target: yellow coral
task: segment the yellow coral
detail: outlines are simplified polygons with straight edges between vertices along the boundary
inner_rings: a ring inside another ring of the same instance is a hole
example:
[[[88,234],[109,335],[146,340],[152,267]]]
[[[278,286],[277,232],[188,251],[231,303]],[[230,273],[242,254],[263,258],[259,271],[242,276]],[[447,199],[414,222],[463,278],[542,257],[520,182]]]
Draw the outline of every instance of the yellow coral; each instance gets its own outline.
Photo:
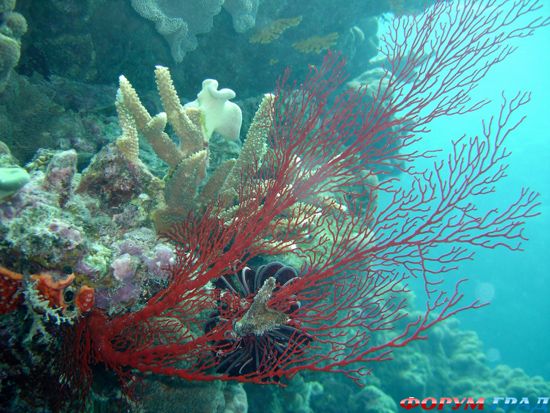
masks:
[[[157,85],[165,112],[160,113],[152,117],[144,107],[132,85],[124,76],[120,76],[120,85],[116,103],[119,119],[123,134],[117,141],[117,146],[131,160],[137,160],[138,149],[137,130],[141,132],[150,143],[157,155],[171,167],[170,173],[165,179],[164,204],[152,214],[157,229],[161,232],[174,223],[185,219],[189,213],[200,210],[209,205],[232,206],[237,187],[243,172],[255,173],[266,151],[267,134],[272,122],[273,96],[267,94],[253,120],[239,158],[223,162],[207,177],[207,169],[210,159],[209,135],[206,130],[203,109],[199,106],[182,105],[175,89],[168,68],[157,67],[155,71]],[[164,130],[169,121],[179,140],[179,145],[173,142]],[[227,94],[228,89],[223,89],[215,93]]]
[[[314,53],[318,54],[326,50],[335,45],[338,39],[339,35],[336,31],[323,36],[314,36],[295,43],[291,46],[295,49],[302,53],[307,54]]]
[[[124,107],[118,99],[116,102],[116,107],[120,126],[122,130],[122,134],[115,142],[118,148],[129,161],[136,163],[139,161],[139,145],[138,134],[134,120],[125,107]]]
[[[249,38],[249,42],[251,43],[268,44],[279,38],[285,31],[300,24],[302,20],[302,16],[296,16],[298,17],[278,19],[273,21],[255,33]]]
[[[184,108],[180,101],[176,91],[168,68],[161,66],[157,66],[155,70],[155,76],[157,85],[163,106],[166,112],[167,119],[180,139],[180,144],[179,149],[184,157],[189,156],[207,146],[208,142],[208,137],[203,128],[202,112],[197,108],[190,107]]]
[[[126,110],[133,118],[137,127],[149,142],[159,157],[169,165],[173,167],[177,166],[184,157],[179,150],[177,146],[164,131],[167,122],[166,113],[161,113],[153,117],[148,113],[131,84],[124,76],[120,76],[119,81],[119,89],[120,93],[117,97]]]
[[[196,199],[199,186],[206,177],[206,168],[208,161],[208,152],[204,149],[188,157],[181,162],[167,181],[165,189],[165,199],[167,206],[182,212],[184,218],[187,213],[197,208]]]
[[[252,166],[259,167],[259,162],[264,156],[267,149],[267,140],[269,131],[272,125],[274,114],[274,102],[275,96],[271,94],[265,94],[255,115],[247,134],[246,140],[241,151],[239,158],[226,179],[221,192],[229,191],[236,194],[241,180],[241,175],[246,172],[253,173],[256,171],[246,171]]]

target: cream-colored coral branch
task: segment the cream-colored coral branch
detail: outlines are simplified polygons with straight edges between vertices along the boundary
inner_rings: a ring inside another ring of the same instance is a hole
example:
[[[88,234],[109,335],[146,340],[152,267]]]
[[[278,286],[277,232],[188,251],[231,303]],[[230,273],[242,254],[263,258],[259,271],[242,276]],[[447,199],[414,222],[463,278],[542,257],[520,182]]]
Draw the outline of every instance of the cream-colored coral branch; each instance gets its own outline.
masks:
[[[156,83],[163,106],[166,112],[167,117],[180,141],[179,150],[184,158],[204,148],[207,144],[207,138],[203,128],[203,122],[201,110],[197,108],[184,108],[181,104],[175,88],[168,68],[161,66],[157,66],[155,70]]]
[[[197,194],[197,190],[200,184],[206,178],[206,167],[208,154],[206,150],[202,150],[191,156],[181,161],[166,184],[166,190],[165,195],[166,203],[169,207],[180,208],[191,212],[195,207],[195,199]]]
[[[134,119],[128,112],[126,108],[118,98],[115,103],[118,115],[119,123],[122,130],[122,135],[116,140],[116,144],[119,149],[130,162],[137,163],[139,160],[139,146],[138,133]]]
[[[234,159],[229,159],[229,160],[222,162],[212,174],[202,189],[199,199],[199,204],[203,206],[215,205],[218,200],[218,196],[222,187],[226,181],[229,171],[231,171],[237,161]]]
[[[247,176],[253,176],[259,167],[267,149],[267,143],[268,135],[273,123],[274,103],[274,94],[265,94],[254,117],[250,127],[248,131],[246,139],[238,159],[227,178],[221,192],[225,193],[229,192],[236,193],[241,183],[243,174],[247,174]]]
[[[130,83],[124,76],[119,76],[119,94],[117,98],[125,109],[133,118],[137,127],[143,134],[154,150],[160,158],[172,167],[176,167],[184,157],[179,151],[177,146],[164,131],[167,121],[166,114],[161,113],[152,118],[143,105],[135,90]]]

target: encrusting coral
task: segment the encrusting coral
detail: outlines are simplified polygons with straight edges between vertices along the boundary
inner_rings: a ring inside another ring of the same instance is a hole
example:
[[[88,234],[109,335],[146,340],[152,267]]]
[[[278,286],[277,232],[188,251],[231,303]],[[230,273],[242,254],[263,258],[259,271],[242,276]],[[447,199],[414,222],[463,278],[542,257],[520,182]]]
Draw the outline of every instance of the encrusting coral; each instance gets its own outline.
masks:
[[[137,159],[138,145],[136,130],[140,131],[148,141],[156,153],[171,169],[166,179],[165,188],[165,206],[155,211],[154,218],[158,230],[162,230],[173,223],[184,218],[189,214],[218,203],[219,198],[224,200],[222,208],[231,206],[237,193],[236,187],[244,170],[250,171],[265,154],[267,133],[271,123],[271,95],[265,95],[248,132],[246,140],[238,159],[231,159],[220,163],[215,170],[208,174],[210,159],[209,141],[212,133],[217,132],[228,139],[234,140],[239,137],[242,117],[239,107],[228,100],[235,97],[235,93],[229,89],[217,89],[218,83],[214,80],[205,80],[196,101],[182,105],[175,89],[168,68],[157,66],[155,72],[156,82],[165,112],[152,116],[148,113],[131,84],[124,76],[120,76],[120,86],[116,104],[123,133],[116,144],[130,159]],[[179,144],[175,143],[164,130],[168,122],[171,126],[179,140]]]

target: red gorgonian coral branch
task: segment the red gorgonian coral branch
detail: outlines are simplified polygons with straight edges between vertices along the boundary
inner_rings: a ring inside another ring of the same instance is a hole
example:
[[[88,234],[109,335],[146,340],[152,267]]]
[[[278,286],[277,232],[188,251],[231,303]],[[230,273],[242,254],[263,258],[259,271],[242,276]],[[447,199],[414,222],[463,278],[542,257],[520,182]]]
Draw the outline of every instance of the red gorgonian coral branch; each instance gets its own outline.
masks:
[[[213,205],[207,212],[193,215],[165,235],[176,244],[178,255],[168,287],[152,297],[141,310],[110,318],[97,311],[82,321],[77,330],[76,356],[81,358],[82,371],[89,373],[89,363],[103,363],[124,377],[134,370],[181,377],[190,380],[234,380],[273,384],[302,370],[339,371],[357,379],[367,372],[373,361],[386,360],[393,349],[423,338],[431,326],[459,312],[481,306],[478,302],[464,303],[459,281],[454,292],[445,292],[440,277],[473,256],[473,247],[520,249],[525,220],[536,215],[537,194],[523,188],[514,203],[481,210],[476,206],[494,191],[494,185],[505,176],[509,154],[504,145],[508,135],[523,121],[516,114],[530,99],[527,93],[504,99],[498,115],[484,124],[482,135],[456,140],[446,159],[434,160],[432,168],[421,169],[416,162],[437,156],[433,151],[418,151],[415,146],[435,118],[474,112],[487,102],[472,101],[470,93],[490,69],[512,52],[509,40],[527,36],[550,21],[528,17],[541,6],[538,1],[453,1],[439,1],[422,15],[395,20],[382,50],[386,60],[378,78],[360,89],[344,89],[344,60],[329,54],[320,68],[312,68],[303,84],[291,83],[287,72],[276,89],[268,135],[268,152],[261,165],[242,173],[238,204],[229,219],[220,218],[220,206]],[[406,323],[410,280],[420,280],[424,302],[423,315]],[[292,262],[296,269],[278,262]]]

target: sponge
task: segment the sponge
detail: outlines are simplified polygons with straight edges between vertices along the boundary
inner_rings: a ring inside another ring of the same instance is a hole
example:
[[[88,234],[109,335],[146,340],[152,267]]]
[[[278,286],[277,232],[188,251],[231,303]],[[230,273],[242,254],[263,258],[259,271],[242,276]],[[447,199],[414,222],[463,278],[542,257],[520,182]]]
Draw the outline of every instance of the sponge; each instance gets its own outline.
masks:
[[[202,90],[197,94],[197,99],[184,105],[184,108],[194,107],[200,109],[204,115],[205,131],[208,138],[215,132],[230,140],[236,140],[239,138],[242,121],[242,113],[240,107],[234,103],[229,101],[237,96],[234,91],[226,88],[218,90],[218,82],[213,79],[205,79],[202,84]]]

